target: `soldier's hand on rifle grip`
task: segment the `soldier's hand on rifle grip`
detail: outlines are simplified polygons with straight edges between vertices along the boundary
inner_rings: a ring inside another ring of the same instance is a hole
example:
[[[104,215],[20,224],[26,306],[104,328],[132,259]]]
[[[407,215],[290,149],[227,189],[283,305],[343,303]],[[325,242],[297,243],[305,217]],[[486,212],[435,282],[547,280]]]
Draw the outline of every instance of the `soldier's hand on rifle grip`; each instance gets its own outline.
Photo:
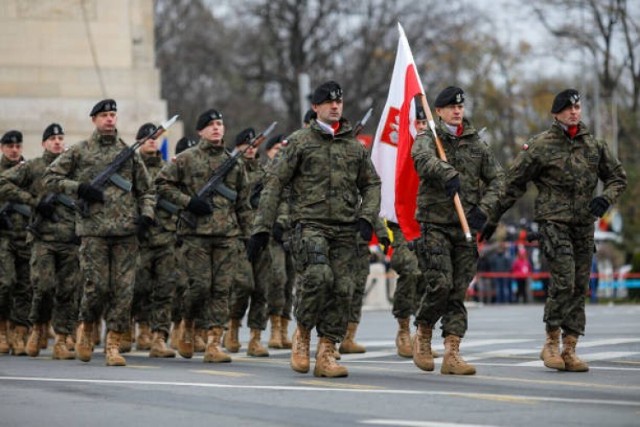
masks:
[[[186,208],[191,212],[196,215],[201,216],[210,215],[213,211],[212,206],[206,201],[200,198],[196,197],[192,197],[188,204]]]
[[[371,224],[366,220],[362,218],[361,218],[359,219],[358,220],[358,228],[360,235],[363,239],[364,240],[368,242],[371,240],[373,233],[373,229]]]
[[[447,197],[453,198],[455,194],[459,192],[460,188],[460,180],[458,176],[457,175],[453,178],[452,178],[445,183],[445,190]]]
[[[589,204],[589,210],[591,214],[598,218],[603,216],[608,209],[610,204],[605,198],[601,196],[596,196]]]
[[[48,203],[43,200],[41,200],[35,208],[38,213],[43,217],[48,219],[52,219],[54,215],[55,211],[55,205],[52,203]]]
[[[89,202],[104,202],[104,196],[103,191],[89,184],[85,183],[81,183],[78,188],[77,194],[81,198]]]
[[[249,261],[253,263],[257,258],[262,250],[265,248],[268,243],[269,239],[269,233],[265,232],[261,232],[251,235],[251,236],[247,244],[247,256]]]

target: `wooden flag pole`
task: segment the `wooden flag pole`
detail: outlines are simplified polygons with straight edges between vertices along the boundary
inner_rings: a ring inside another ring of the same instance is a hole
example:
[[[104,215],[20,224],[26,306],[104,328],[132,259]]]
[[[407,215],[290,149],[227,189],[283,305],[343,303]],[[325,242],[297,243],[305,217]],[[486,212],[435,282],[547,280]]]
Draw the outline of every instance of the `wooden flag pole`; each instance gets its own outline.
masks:
[[[435,129],[435,123],[427,100],[425,94],[421,94],[420,97],[422,106],[425,112],[431,130],[435,139],[436,148],[438,156],[440,159],[446,162],[447,158],[444,149]],[[465,237],[468,242],[472,242],[473,240],[460,198],[458,193],[456,193],[453,198],[455,209],[459,218]]]

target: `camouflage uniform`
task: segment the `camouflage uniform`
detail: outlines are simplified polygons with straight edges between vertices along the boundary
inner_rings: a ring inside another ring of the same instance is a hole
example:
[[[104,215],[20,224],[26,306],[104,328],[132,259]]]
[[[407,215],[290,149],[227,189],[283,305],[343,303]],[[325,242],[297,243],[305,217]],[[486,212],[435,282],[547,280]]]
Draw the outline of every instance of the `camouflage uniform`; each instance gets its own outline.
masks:
[[[140,214],[153,219],[155,202],[154,193],[148,173],[138,153],[121,167],[118,173],[133,184],[132,192],[127,192],[113,185],[104,187],[104,203],[90,203],[88,216],[76,215],[76,233],[81,239],[79,253],[80,267],[83,286],[83,295],[80,308],[80,320],[86,323],[92,323],[98,320],[104,307],[107,329],[116,333],[128,331],[136,270],[139,258],[136,222]],[[58,157],[45,172],[44,181],[48,191],[60,192],[75,198],[80,184],[88,182],[105,169],[127,145],[115,135],[101,135],[95,130],[90,139],[74,145]]]
[[[357,213],[370,224],[374,224],[380,205],[380,181],[369,159],[365,148],[352,137],[350,124],[343,118],[335,136],[327,134],[314,120],[309,128],[298,130],[289,137],[287,149],[281,151],[273,169],[269,170],[252,234],[271,232],[283,188],[291,183],[290,216],[294,228],[292,249],[296,256],[296,267],[298,275],[295,314],[298,324],[307,330],[316,327],[319,337],[324,337],[334,343],[342,340],[345,334],[351,293],[354,288],[352,268],[353,259],[357,252]],[[360,197],[362,197],[362,208],[358,210]]]
[[[594,250],[594,222],[596,218],[591,214],[588,207],[599,179],[604,183],[603,196],[610,204],[614,203],[627,186],[626,174],[620,163],[612,154],[605,142],[594,138],[583,123],[579,124],[578,132],[573,140],[566,135],[559,122],[554,122],[548,130],[534,137],[529,141],[506,173],[504,192],[496,205],[498,217],[525,193],[529,181],[533,182],[538,190],[535,206],[535,219],[540,225],[541,243],[544,255],[549,262],[551,278],[548,297],[545,304],[544,321],[548,328],[561,328],[567,333],[578,336],[584,334],[586,320],[585,315],[585,295],[588,288],[592,258]]]
[[[235,202],[215,193],[210,201],[214,207],[212,214],[196,217],[196,228],[192,229],[183,221],[179,221],[177,235],[182,242],[180,258],[189,277],[184,297],[184,320],[190,322],[196,319],[203,319],[203,329],[226,326],[229,315],[229,295],[236,271],[237,260],[245,256],[240,242],[241,232],[241,213],[250,207],[246,204],[247,185],[244,179],[241,164],[237,164],[224,179],[225,185],[239,194]],[[213,170],[219,167],[229,156],[223,147],[214,145],[211,141],[201,139],[198,145],[179,154],[174,163],[168,164],[161,170],[156,179],[156,184],[159,196],[184,209],[196,193],[207,182]]]
[[[32,324],[43,324],[52,320],[54,330],[57,334],[68,335],[73,334],[78,315],[77,297],[79,285],[78,244],[74,231],[75,225],[75,211],[56,201],[55,212],[56,221],[43,217],[31,224],[38,227],[27,239],[33,243],[30,262],[31,282],[34,290],[29,319]],[[12,200],[20,201],[20,203],[33,203],[32,208],[46,195],[42,181],[42,177],[47,166],[53,162],[58,155],[46,150],[43,155],[9,170],[0,177],[0,193]]]
[[[398,224],[393,222],[388,221],[387,225],[392,232],[394,240],[392,245],[393,251],[390,262],[392,268],[398,275],[396,286],[393,298],[393,307],[392,311],[395,318],[401,319],[405,319],[416,313],[424,290],[424,285],[415,252],[409,249],[407,242]]]
[[[16,212],[10,212],[8,217],[12,225],[12,229],[0,229],[0,321],[10,318],[16,326],[30,327],[29,316],[32,297],[32,288],[30,280],[29,264],[31,252],[30,245],[26,243],[28,219]],[[0,196],[0,201],[2,205],[10,201],[31,205],[35,204],[32,196],[26,194],[21,195],[20,199],[12,200],[3,190]],[[0,171],[4,175],[15,166],[25,161],[22,157],[18,162],[11,162],[3,155],[0,159]]]
[[[459,176],[461,201],[467,215],[472,208],[477,206],[484,212],[488,211],[488,206],[496,201],[502,177],[502,170],[488,147],[479,137],[475,129],[464,118],[464,131],[459,137],[449,133],[442,118],[437,118],[436,127],[448,160],[444,162],[437,157],[433,133],[419,134],[412,148],[412,155],[420,181],[418,194],[416,218],[421,225],[422,232],[417,255],[426,288],[416,315],[416,325],[426,325],[433,327],[441,317],[443,337],[450,335],[463,337],[467,329],[467,315],[464,300],[468,286],[475,275],[478,253],[476,241],[467,242],[459,224],[452,199],[444,192],[444,184],[455,176]]]

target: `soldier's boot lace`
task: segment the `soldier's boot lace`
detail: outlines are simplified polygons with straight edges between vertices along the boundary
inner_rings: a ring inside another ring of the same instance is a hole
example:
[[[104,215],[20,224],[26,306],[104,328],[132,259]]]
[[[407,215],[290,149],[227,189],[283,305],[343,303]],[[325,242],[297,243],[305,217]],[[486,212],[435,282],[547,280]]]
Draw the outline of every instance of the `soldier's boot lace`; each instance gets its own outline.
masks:
[[[430,325],[419,324],[412,347],[412,355],[414,364],[423,371],[434,371],[434,363],[431,349],[432,329]]]
[[[307,329],[298,324],[293,336],[292,345],[292,350],[290,360],[291,368],[295,371],[301,373],[308,373],[310,366],[310,330]]]
[[[270,337],[268,343],[269,348],[279,349],[283,349],[281,326],[281,317],[278,315],[271,315],[270,318],[271,329],[270,330]]]
[[[140,351],[145,351],[150,350],[152,341],[152,335],[150,327],[148,322],[139,322],[138,327],[138,334],[136,340],[136,349]]]
[[[397,348],[397,353],[400,357],[404,357],[409,358],[413,356],[410,331],[410,318],[398,318],[398,329],[395,343]]]
[[[345,338],[341,343],[339,348],[339,352],[343,354],[365,353],[366,349],[363,345],[356,343],[355,338],[357,331],[358,323],[349,321]]]
[[[26,349],[26,344],[28,329],[26,326],[15,326],[14,330],[13,339],[12,354],[16,356],[22,356],[27,354]]]
[[[282,348],[287,349],[291,349],[292,347],[292,341],[289,339],[288,334],[288,330],[289,320],[286,316],[281,316],[280,321],[280,328],[281,336]]]
[[[461,338],[458,336],[449,334],[445,337],[445,352],[441,368],[441,374],[464,375],[473,375],[477,372],[473,365],[467,363],[459,354],[459,349]]]
[[[88,362],[91,360],[93,349],[92,333],[93,331],[93,323],[87,322],[82,322],[78,328],[77,333],[76,344],[75,349],[76,355],[78,359],[84,362]]]
[[[27,341],[26,348],[26,353],[31,357],[38,357],[40,350],[40,345],[41,335],[43,334],[43,330],[44,324],[37,323],[33,324],[31,332]]]
[[[563,333],[562,339],[563,343],[563,350],[561,355],[564,362],[566,371],[575,372],[587,372],[589,369],[588,364],[582,360],[578,357],[575,351],[578,339],[579,338],[575,335]]]
[[[181,326],[181,333],[180,338],[178,342],[178,352],[182,358],[192,358],[194,351],[194,344],[195,324],[194,320],[183,320]]]
[[[194,353],[200,353],[205,352],[207,340],[207,336],[208,332],[206,329],[196,328],[194,338]]]
[[[254,357],[268,357],[269,353],[267,349],[261,344],[261,330],[257,329],[250,329],[250,340],[248,344],[247,355]]]
[[[10,347],[9,343],[7,321],[4,317],[0,317],[0,354],[8,354],[10,351]]]
[[[228,325],[228,329],[224,335],[224,339],[223,343],[226,350],[232,353],[237,353],[241,347],[239,340],[240,319],[231,319]]]
[[[123,334],[123,333],[112,331],[108,331],[106,339],[106,347],[105,362],[107,366],[126,366],[126,361],[119,351]]]
[[[166,336],[164,332],[154,332],[151,346],[149,354],[149,357],[154,358],[172,358],[176,356],[175,351],[170,348],[166,346]]]
[[[560,339],[560,328],[551,328],[546,330],[546,338],[545,343],[540,354],[540,359],[543,360],[545,366],[552,369],[565,370],[565,363],[560,353],[559,347]]]
[[[215,326],[208,331],[208,338],[205,352],[203,362],[208,363],[228,363],[232,361],[231,357],[222,350],[220,345],[223,332],[223,328],[220,326]]]
[[[318,350],[316,354],[316,361],[314,371],[314,376],[319,377],[327,377],[329,378],[344,377],[348,376],[348,372],[347,368],[337,363],[333,355],[334,353],[335,344],[327,338],[321,337],[319,341]]]
[[[52,352],[52,359],[57,360],[68,360],[75,359],[75,352],[69,350],[67,346],[67,334],[56,334]]]

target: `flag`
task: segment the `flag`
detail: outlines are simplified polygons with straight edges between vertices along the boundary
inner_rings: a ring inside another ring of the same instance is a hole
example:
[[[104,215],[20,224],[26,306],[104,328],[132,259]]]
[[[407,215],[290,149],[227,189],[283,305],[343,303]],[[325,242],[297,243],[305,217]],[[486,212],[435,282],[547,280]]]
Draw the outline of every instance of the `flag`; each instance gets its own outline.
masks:
[[[414,97],[425,93],[418,75],[411,51],[402,26],[398,23],[398,29],[400,34],[395,62],[388,96],[374,140],[371,158],[382,182],[380,216],[398,224],[407,239],[412,240],[420,235],[419,225],[415,219],[418,178],[411,156],[411,148],[415,139],[416,131],[414,126],[415,114]]]
[[[164,161],[167,161],[169,158],[169,143],[167,137],[163,138],[162,143],[160,147],[161,156]]]

